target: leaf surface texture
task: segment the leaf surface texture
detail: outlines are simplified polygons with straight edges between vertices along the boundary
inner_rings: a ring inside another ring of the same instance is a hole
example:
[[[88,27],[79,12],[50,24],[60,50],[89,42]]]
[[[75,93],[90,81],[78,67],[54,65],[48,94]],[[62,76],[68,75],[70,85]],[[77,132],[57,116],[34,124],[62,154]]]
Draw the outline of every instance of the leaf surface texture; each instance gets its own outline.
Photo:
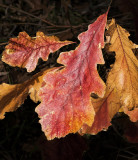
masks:
[[[82,33],[78,36],[80,43],[78,47],[74,50],[67,52],[61,53],[58,59],[58,63],[64,64],[65,67],[53,71],[46,74],[44,78],[45,84],[40,91],[40,96],[42,101],[40,105],[36,108],[36,112],[37,112],[40,118],[40,122],[42,126],[42,129],[45,133],[48,139],[52,139],[56,137],[60,138],[65,136],[70,133],[74,133],[78,131],[84,123],[91,126],[93,122],[95,114],[91,101],[90,95],[93,92],[97,94],[102,97],[104,95],[105,85],[101,79],[97,71],[97,64],[104,64],[104,60],[102,54],[101,48],[105,47],[104,46],[104,33],[106,22],[107,16],[107,12],[98,18],[93,24],[89,25],[88,30]]]
[[[59,39],[57,37],[53,36],[47,36],[42,32],[37,32],[36,36],[35,38],[31,38],[26,32],[20,32],[18,37],[16,38],[11,38],[8,45],[6,47],[5,51],[3,52],[2,61],[12,66],[16,66],[24,68],[26,68],[28,72],[30,72],[34,71],[38,62],[38,59],[41,58],[45,61],[48,59],[49,54],[54,52],[58,50],[62,47],[69,44],[74,43],[70,41],[59,41]]]

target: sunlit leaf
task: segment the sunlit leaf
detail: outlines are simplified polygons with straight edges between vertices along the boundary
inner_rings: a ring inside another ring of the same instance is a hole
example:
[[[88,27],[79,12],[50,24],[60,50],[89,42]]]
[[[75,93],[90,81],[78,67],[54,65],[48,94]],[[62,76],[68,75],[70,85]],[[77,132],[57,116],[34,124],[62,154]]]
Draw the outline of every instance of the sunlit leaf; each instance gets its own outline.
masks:
[[[53,36],[47,36],[42,32],[37,32],[36,36],[35,38],[31,38],[26,32],[20,32],[18,37],[16,38],[11,38],[8,45],[7,44],[6,48],[3,53],[2,60],[4,62],[12,66],[16,66],[24,68],[26,68],[28,72],[30,72],[34,71],[38,62],[38,59],[41,58],[45,61],[48,59],[49,54],[54,52],[58,50],[62,47],[69,44],[74,43],[70,41],[59,41],[59,39],[57,37]]]
[[[31,99],[35,102],[40,101],[40,96],[39,98],[38,92],[42,84],[43,79],[44,75],[50,70],[45,70],[41,72],[40,72],[32,77],[32,78],[24,82],[24,83],[12,85],[4,83],[0,85],[0,119],[3,119],[5,117],[5,113],[8,112],[14,111],[23,104],[28,95],[30,95]]]
[[[101,48],[105,47],[104,46],[104,33],[106,22],[107,16],[107,12],[98,18],[95,22],[88,27],[88,31],[82,33],[77,37],[80,41],[80,45],[74,50],[67,52],[61,53],[58,59],[58,63],[64,64],[66,67],[58,69],[51,72],[47,73],[45,77],[44,76],[45,85],[41,88],[40,92],[40,96],[42,101],[40,105],[36,108],[36,112],[37,112],[40,118],[40,122],[42,126],[42,130],[43,130],[48,139],[52,139],[56,137],[60,138],[65,136],[70,133],[74,133],[78,131],[84,123],[91,126],[94,120],[95,112],[92,105],[90,96],[92,92],[96,94],[101,97],[104,95],[105,85],[101,79],[97,71],[97,64],[104,64]]]
[[[96,99],[92,99],[92,103],[94,107],[96,114],[95,119],[93,124],[90,128],[86,125],[85,125],[81,128],[80,133],[86,133],[95,134],[104,129],[106,129],[109,127],[112,117],[119,111],[123,111],[130,116],[131,121],[137,122],[138,118],[138,61],[131,50],[137,46],[134,44],[128,39],[129,33],[124,29],[120,26],[115,23],[115,20],[111,20],[113,21],[110,23],[108,31],[107,30],[106,35],[110,36],[111,40],[110,41],[110,45],[106,48],[108,52],[112,52],[114,51],[116,55],[116,60],[108,76],[107,81],[106,95],[102,98]]]

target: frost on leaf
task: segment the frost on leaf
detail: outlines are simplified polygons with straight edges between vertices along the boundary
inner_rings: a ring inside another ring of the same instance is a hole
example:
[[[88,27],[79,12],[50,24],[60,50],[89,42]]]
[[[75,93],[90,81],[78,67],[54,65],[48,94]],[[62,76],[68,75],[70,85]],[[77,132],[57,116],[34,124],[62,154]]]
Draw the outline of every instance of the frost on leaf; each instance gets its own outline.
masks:
[[[48,73],[44,78],[45,84],[40,90],[41,104],[36,108],[36,112],[37,112],[40,118],[40,122],[42,126],[42,129],[45,133],[48,139],[52,139],[56,137],[60,138],[65,136],[70,133],[75,133],[80,129],[83,124],[87,124],[88,126],[92,125],[95,113],[91,101],[90,94],[93,92],[97,94],[101,97],[104,95],[105,85],[101,79],[97,71],[97,64],[104,64],[101,48],[105,47],[104,46],[104,33],[106,22],[107,16],[107,12],[98,18],[95,22],[88,27],[88,31],[82,33],[77,37],[80,41],[80,45],[74,50],[67,52],[61,53],[60,57],[58,58],[58,62],[65,65],[63,69],[61,68]]]
[[[74,42],[66,41],[59,41],[59,39],[57,37],[53,36],[47,36],[42,32],[37,32],[36,36],[35,38],[31,38],[26,32],[20,32],[18,37],[16,38],[11,38],[8,45],[6,47],[5,51],[3,52],[2,61],[12,66],[17,66],[19,67],[26,68],[28,72],[30,72],[34,71],[38,62],[38,59],[41,58],[45,61],[48,59],[49,54],[54,52],[66,45],[73,43]]]
[[[42,84],[43,78],[46,73],[51,70],[51,69],[49,70],[45,70],[40,72],[35,75],[30,79],[21,84],[10,85],[5,83],[1,84],[0,87],[0,119],[3,119],[6,112],[9,112],[14,111],[23,104],[25,99],[26,99],[29,94],[30,96],[30,98],[35,102],[40,101],[40,96],[39,98],[38,92]]]
[[[107,48],[106,48],[108,52],[112,52],[114,51],[116,55],[116,60],[108,76],[107,81],[106,95],[102,98],[96,99],[92,99],[92,103],[94,107],[96,114],[93,125],[90,128],[86,125],[83,126],[80,131],[82,133],[86,133],[95,134],[104,129],[106,129],[109,127],[112,117],[119,111],[123,111],[130,116],[131,121],[137,122],[138,118],[138,61],[132,51],[135,47],[135,44],[134,44],[128,39],[129,33],[119,25],[115,24],[115,20],[111,20],[113,21],[110,23],[108,31],[107,30],[106,35],[111,37],[110,44]]]

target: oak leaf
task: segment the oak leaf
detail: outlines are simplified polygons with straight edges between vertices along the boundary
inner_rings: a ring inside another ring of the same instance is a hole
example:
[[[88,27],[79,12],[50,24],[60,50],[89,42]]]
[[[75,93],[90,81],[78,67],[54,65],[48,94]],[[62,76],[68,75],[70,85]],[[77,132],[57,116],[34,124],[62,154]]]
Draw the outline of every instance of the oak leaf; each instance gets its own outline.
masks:
[[[96,134],[100,131],[109,127],[112,117],[119,111],[123,111],[131,117],[129,118],[133,121],[137,121],[138,119],[138,82],[137,84],[138,78],[138,62],[132,51],[136,46],[136,45],[131,42],[128,38],[129,34],[127,31],[117,24],[116,24],[114,18],[109,25],[109,28],[106,33],[107,36],[110,36],[110,45],[106,48],[108,52],[112,52],[114,51],[116,55],[116,59],[112,69],[111,70],[108,76],[106,85],[107,83],[106,93],[104,97],[102,98],[96,99],[92,99],[92,103],[94,107],[96,114],[94,121],[94,122],[90,128],[86,125],[85,125],[81,128],[80,133],[85,133]]]
[[[61,53],[58,59],[58,63],[64,64],[66,67],[58,69],[51,72],[47,73],[44,78],[45,84],[40,90],[41,104],[36,108],[36,112],[37,112],[40,118],[40,122],[42,126],[42,129],[49,140],[58,137],[58,138],[63,137],[70,133],[75,133],[80,129],[83,124],[87,124],[88,126],[92,125],[95,114],[91,101],[90,94],[93,92],[97,94],[102,97],[104,95],[105,85],[101,79],[97,71],[97,64],[104,64],[104,60],[102,54],[101,48],[105,47],[104,46],[104,33],[106,22],[107,16],[107,12],[98,18],[95,22],[88,27],[88,31],[82,33],[77,37],[80,41],[79,46],[74,50],[67,52]]]
[[[0,119],[3,119],[5,117],[5,113],[8,112],[14,111],[23,104],[25,99],[26,99],[29,94],[30,96],[30,98],[35,102],[40,101],[40,96],[39,98],[38,92],[42,84],[44,75],[49,71],[54,69],[54,68],[52,69],[47,69],[38,73],[35,75],[30,79],[24,82],[24,83],[12,85],[4,83],[0,85]]]
[[[74,42],[68,41],[58,41],[60,40],[56,37],[54,36],[47,36],[42,32],[37,32],[35,38],[31,38],[26,32],[20,32],[18,37],[16,38],[11,38],[8,45],[4,48],[6,48],[3,53],[2,60],[4,62],[12,66],[16,66],[24,68],[26,68],[28,72],[30,72],[34,71],[38,62],[38,59],[41,58],[45,61],[48,59],[49,54],[54,52],[66,45],[73,43]]]
[[[110,123],[113,116],[119,111],[120,107],[121,106],[119,97],[116,91],[117,90],[111,90],[107,85],[106,92],[103,98],[100,98],[96,99],[92,98],[92,104],[96,113],[94,120],[94,121],[91,127],[90,128],[87,124],[83,125],[79,131],[80,134],[86,134],[84,133],[92,134],[96,134],[101,131],[103,130],[107,130],[111,123]]]
[[[134,54],[132,50],[136,48],[136,45],[131,41],[128,39],[129,33],[119,25],[115,24],[115,20],[112,20],[112,21],[109,26],[110,28],[107,32],[111,38],[111,42],[110,40],[111,45],[109,46],[108,51],[111,52],[115,51],[116,55],[116,61],[114,65],[114,66],[109,74],[109,78],[107,82],[107,86],[108,86],[116,91],[116,92],[119,96],[121,107],[126,114],[126,109],[132,113],[135,113],[135,115],[131,116],[131,114],[127,114],[129,115],[131,120],[133,121],[137,121],[138,119],[138,61]],[[134,118],[137,117],[137,120]]]

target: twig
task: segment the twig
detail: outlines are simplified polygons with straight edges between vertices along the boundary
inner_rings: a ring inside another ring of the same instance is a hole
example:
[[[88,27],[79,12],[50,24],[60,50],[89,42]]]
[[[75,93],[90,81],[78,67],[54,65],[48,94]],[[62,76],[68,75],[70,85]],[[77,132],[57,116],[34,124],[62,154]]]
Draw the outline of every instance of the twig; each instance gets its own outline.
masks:
[[[52,23],[48,21],[36,16],[32,14],[22,10],[18,8],[12,6],[8,6],[6,5],[0,4],[0,7],[7,8],[8,8],[19,11],[20,12],[35,18],[40,20],[52,26],[56,26],[55,27],[57,26]]]
[[[119,155],[119,157],[122,157],[127,159],[138,160],[133,157],[129,157],[124,155]]]
[[[7,8],[9,8],[17,11],[30,16],[40,20],[46,23],[47,24],[57,28],[70,28],[71,26],[65,25],[64,26],[60,25],[56,25],[46,20],[36,16],[32,14],[22,10],[13,6],[9,6],[1,4],[0,3],[0,7]],[[73,28],[79,27],[77,26],[72,26]],[[80,24],[79,26],[81,26]]]
[[[0,72],[0,76],[3,76],[8,74],[8,72]]]
[[[8,42],[3,42],[5,43],[0,43],[0,46],[8,44]]]

